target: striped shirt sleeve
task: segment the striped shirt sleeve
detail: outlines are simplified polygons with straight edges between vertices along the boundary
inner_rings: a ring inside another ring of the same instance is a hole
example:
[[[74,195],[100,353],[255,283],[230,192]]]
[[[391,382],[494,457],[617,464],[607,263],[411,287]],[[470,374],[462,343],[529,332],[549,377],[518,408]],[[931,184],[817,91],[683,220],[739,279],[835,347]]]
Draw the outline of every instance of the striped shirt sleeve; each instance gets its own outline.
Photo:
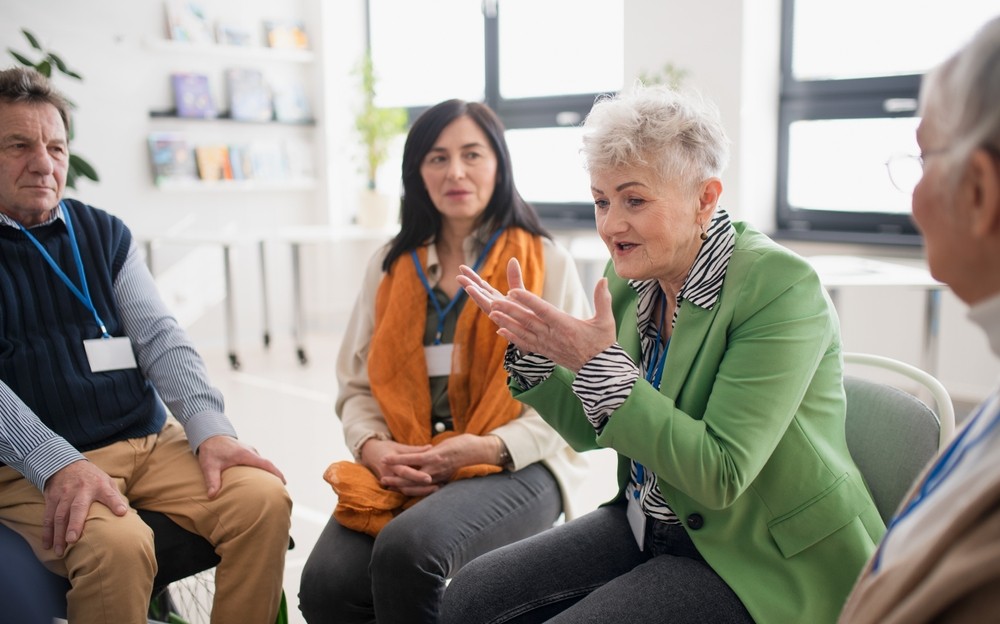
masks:
[[[139,367],[153,385],[173,416],[182,424],[193,451],[205,440],[216,435],[237,437],[235,429],[224,414],[224,402],[220,391],[211,385],[205,364],[187,334],[177,321],[159,295],[155,281],[141,258],[133,238],[125,263],[114,282],[119,314],[126,334],[131,340]]]
[[[640,374],[639,369],[622,347],[615,343],[586,363],[577,374],[572,387],[573,391],[581,401],[585,414],[599,434],[602,431],[613,412],[625,402]]]
[[[548,358],[539,354],[533,353],[524,354],[512,344],[508,344],[505,356],[504,367],[515,382],[523,390],[527,390],[545,381],[551,375],[556,365]]]

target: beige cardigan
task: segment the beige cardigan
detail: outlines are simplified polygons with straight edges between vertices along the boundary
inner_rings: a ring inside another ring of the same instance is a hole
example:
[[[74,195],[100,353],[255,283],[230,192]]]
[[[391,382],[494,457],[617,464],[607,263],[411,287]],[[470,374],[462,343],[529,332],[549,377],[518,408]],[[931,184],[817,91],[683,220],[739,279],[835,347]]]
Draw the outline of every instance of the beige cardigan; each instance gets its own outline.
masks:
[[[388,247],[383,247],[369,259],[359,294],[346,329],[337,360],[337,373],[339,388],[335,409],[343,424],[344,436],[348,447],[357,461],[361,445],[371,437],[389,438],[389,431],[368,383],[367,357],[374,326],[375,298],[378,286],[384,274],[381,265]],[[543,462],[555,476],[563,496],[563,508],[567,519],[573,518],[576,505],[572,495],[579,491],[586,469],[586,463],[533,409],[525,408],[520,417],[490,432],[502,439],[510,452],[514,471],[539,461]],[[546,272],[542,296],[546,301],[579,318],[590,316],[589,302],[584,293],[574,261],[566,250],[548,239],[543,239]],[[436,248],[432,244],[428,251],[428,278],[433,286],[440,278],[434,270],[437,264]],[[472,266],[477,254],[471,238],[466,241],[466,263]]]
[[[1000,391],[1000,387],[982,407],[982,417],[970,416],[956,438],[967,429],[966,442],[982,435],[935,491],[884,537],[881,565],[876,573],[871,573],[871,563],[866,567],[848,599],[839,621],[843,624],[918,624],[924,622],[970,623],[1000,622],[1000,427],[982,433],[1000,410]],[[968,317],[985,331],[994,354],[1000,357],[1000,297],[1000,293],[970,309]],[[909,502],[922,485],[935,458],[918,479],[904,500]]]

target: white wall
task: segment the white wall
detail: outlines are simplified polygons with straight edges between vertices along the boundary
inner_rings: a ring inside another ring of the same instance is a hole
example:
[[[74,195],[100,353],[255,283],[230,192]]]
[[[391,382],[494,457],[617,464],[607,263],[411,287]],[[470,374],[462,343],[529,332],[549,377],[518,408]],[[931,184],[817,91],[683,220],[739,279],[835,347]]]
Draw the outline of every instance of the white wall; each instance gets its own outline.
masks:
[[[320,121],[322,186],[315,192],[229,194],[161,193],[151,185],[144,138],[153,127],[148,110],[170,106],[166,73],[182,60],[148,49],[143,40],[164,36],[163,10],[160,2],[42,0],[5,3],[0,32],[0,48],[28,49],[17,28],[28,27],[84,74],[85,83],[58,82],[79,105],[77,138],[73,147],[100,168],[101,184],[81,184],[80,197],[120,215],[139,232],[161,232],[175,226],[207,231],[298,223],[347,223],[356,210],[357,167],[350,121],[356,100],[350,71],[363,48],[363,0],[268,2],[264,0],[206,0],[206,6],[219,12],[265,13],[283,11],[304,15],[319,59],[313,68],[314,103]],[[733,158],[724,179],[723,205],[737,218],[747,220],[768,232],[774,224],[779,25],[780,0],[630,0],[626,1],[625,72],[628,79],[671,62],[688,71],[688,81],[717,103],[733,142]],[[890,355],[919,365],[922,294],[904,289],[844,289],[840,299],[845,344],[849,349]],[[374,247],[369,243],[306,247],[307,324],[314,329],[342,327],[354,298],[361,263]],[[938,374],[957,398],[979,400],[990,390],[1000,366],[988,351],[982,334],[964,318],[964,306],[949,294],[944,297]],[[241,344],[259,340],[260,314],[257,257],[251,248],[237,252],[239,331]],[[288,254],[277,250],[270,255],[273,323],[280,334],[289,323]],[[788,245],[805,255],[843,253],[887,256],[922,265],[920,250],[797,243]],[[207,250],[177,282],[176,288],[220,283],[221,262],[216,251]],[[221,308],[216,304],[191,328],[200,341],[221,341]],[[216,72],[219,60],[187,59],[185,65]]]

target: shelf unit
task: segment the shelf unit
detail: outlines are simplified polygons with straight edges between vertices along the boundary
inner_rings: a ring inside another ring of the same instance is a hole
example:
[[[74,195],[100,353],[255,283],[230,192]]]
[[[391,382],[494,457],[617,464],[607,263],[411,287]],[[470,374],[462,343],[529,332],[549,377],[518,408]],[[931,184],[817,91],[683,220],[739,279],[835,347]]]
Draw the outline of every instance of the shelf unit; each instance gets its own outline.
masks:
[[[194,43],[158,38],[147,38],[142,41],[148,49],[171,54],[207,55],[252,61],[275,61],[308,64],[314,62],[315,58],[314,52],[310,50],[275,48],[271,48],[260,46],[241,46],[205,43]]]
[[[317,122],[314,118],[300,121],[285,121],[281,120],[255,121],[230,118],[225,110],[220,116],[206,118],[177,116],[176,109],[149,110],[150,134],[165,132],[178,134],[186,138],[191,147],[207,144],[223,144],[232,145],[265,140],[282,143],[287,147],[296,142],[301,143],[305,137],[312,146],[311,169],[315,170],[317,155],[315,151],[318,134],[315,130]],[[260,67],[289,64],[298,66],[297,73],[304,76],[316,59],[315,53],[310,50],[228,45],[212,43],[196,43],[159,38],[143,38],[143,45],[153,52],[179,58],[203,72],[203,67],[215,67],[220,71],[231,62]],[[287,178],[205,180],[162,180],[155,182],[156,190],[170,192],[196,192],[315,191],[320,185],[314,177],[304,177],[301,172],[293,169]],[[218,91],[215,98],[218,103],[225,100]],[[290,166],[295,166],[295,159],[290,157]]]

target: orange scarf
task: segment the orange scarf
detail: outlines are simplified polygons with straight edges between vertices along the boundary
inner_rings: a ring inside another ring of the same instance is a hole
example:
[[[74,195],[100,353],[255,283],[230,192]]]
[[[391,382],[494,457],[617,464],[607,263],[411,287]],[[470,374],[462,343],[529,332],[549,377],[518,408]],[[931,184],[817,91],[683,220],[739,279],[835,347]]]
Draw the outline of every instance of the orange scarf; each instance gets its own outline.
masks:
[[[448,395],[455,430],[432,435],[431,401],[423,341],[425,329],[423,313],[414,320],[414,312],[427,310],[428,296],[410,255],[406,253],[396,260],[381,281],[376,297],[375,322],[368,363],[370,385],[394,440],[407,445],[435,444],[460,433],[483,435],[519,416],[522,406],[509,394],[503,362],[507,342],[496,334],[496,326],[471,300],[465,302],[457,320]],[[382,488],[375,475],[360,463],[343,461],[330,464],[323,478],[332,485],[338,497],[334,517],[345,527],[374,536],[396,515],[421,499]],[[525,289],[541,294],[544,277],[544,259],[541,239],[519,228],[508,228],[498,238],[479,271],[483,278],[501,292],[509,290],[506,270],[509,259],[516,257],[521,265]],[[463,467],[451,478],[458,479],[485,475],[501,471],[500,467],[485,464]],[[426,265],[427,247],[417,249],[421,264]]]

